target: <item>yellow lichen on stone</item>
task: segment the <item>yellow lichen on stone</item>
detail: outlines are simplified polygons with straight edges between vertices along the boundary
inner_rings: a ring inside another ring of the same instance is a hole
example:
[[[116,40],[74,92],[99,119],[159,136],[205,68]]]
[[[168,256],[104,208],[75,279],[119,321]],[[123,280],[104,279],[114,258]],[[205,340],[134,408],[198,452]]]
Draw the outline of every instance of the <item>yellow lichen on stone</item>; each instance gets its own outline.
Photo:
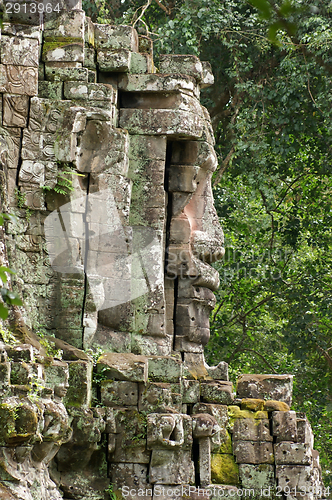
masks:
[[[214,484],[239,485],[239,470],[238,466],[235,462],[234,456],[229,454],[215,454],[211,456],[211,473],[212,483]]]
[[[264,402],[264,410],[267,411],[289,411],[290,409],[290,407],[285,402],[279,401],[269,400]]]
[[[264,410],[264,400],[261,399],[245,398],[246,399],[242,399],[241,405],[241,409],[243,410],[260,411]]]

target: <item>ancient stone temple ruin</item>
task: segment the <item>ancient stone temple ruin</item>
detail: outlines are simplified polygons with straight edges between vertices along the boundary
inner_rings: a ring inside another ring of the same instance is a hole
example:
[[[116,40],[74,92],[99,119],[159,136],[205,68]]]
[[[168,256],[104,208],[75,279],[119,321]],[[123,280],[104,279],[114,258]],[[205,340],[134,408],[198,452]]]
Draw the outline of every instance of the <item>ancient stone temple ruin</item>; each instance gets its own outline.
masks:
[[[8,320],[2,323],[0,353],[0,497],[4,500],[101,500],[120,498],[155,500],[236,498],[306,500],[325,497],[317,452],[313,450],[313,433],[304,414],[291,411],[292,375],[242,375],[234,391],[228,379],[228,365],[218,359],[212,368],[204,362],[204,347],[209,339],[209,315],[215,304],[213,292],[219,285],[218,273],[210,264],[223,257],[223,237],[213,203],[210,179],[217,163],[209,113],[200,103],[200,89],[214,83],[210,66],[193,56],[162,55],[157,69],[154,65],[152,41],[131,27],[91,23],[78,3],[70,5],[60,0],[42,14],[30,3],[4,5],[0,47],[1,122],[0,127],[0,211],[17,216],[1,229],[0,264],[16,269],[10,285],[22,296],[23,307],[13,307]]]

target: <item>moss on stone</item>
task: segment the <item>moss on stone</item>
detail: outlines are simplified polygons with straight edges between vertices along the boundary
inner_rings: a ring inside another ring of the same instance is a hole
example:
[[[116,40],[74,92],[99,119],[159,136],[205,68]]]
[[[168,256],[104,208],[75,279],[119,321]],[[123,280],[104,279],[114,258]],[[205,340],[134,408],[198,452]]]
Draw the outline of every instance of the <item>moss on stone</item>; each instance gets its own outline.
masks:
[[[229,454],[213,454],[211,457],[211,476],[213,484],[239,485],[239,470],[238,466],[235,462],[234,456]]]

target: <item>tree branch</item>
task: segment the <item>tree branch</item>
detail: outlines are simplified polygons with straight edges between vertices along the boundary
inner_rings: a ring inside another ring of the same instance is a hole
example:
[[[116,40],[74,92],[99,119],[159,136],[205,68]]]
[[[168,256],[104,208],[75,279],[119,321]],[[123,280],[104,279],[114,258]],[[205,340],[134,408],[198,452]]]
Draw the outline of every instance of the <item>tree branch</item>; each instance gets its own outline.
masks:
[[[165,11],[167,15],[170,15],[171,14],[171,10],[169,9],[165,6],[158,0],[155,0],[155,1],[161,9]]]
[[[223,161],[220,169],[217,174],[213,184],[213,187],[215,187],[220,181],[229,164],[235,149],[233,145],[231,149],[229,152],[226,157]]]
[[[252,349],[247,348],[243,348],[239,350],[241,351],[239,352],[244,351],[242,352],[246,351],[251,352],[259,356],[272,371],[273,373],[277,373],[273,367],[266,359],[263,355],[256,351]]]

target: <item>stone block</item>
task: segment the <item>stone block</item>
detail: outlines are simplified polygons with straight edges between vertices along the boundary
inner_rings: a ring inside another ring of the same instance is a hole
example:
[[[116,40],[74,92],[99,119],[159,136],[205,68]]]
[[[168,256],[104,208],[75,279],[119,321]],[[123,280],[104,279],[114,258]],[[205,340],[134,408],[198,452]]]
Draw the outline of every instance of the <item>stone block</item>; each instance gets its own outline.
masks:
[[[94,39],[95,29],[95,25],[92,21],[90,17],[86,16],[85,17],[85,34],[84,32],[85,43],[92,47],[94,47]]]
[[[199,98],[199,91],[195,79],[187,75],[163,75],[156,73],[152,74],[146,74],[136,75],[128,74],[119,76],[118,90],[123,90],[129,92],[159,92],[176,93],[182,91]]]
[[[20,142],[21,130],[18,128],[6,128],[0,127],[0,134],[2,139],[0,148],[0,152],[2,153],[3,161],[7,168],[15,170],[17,169],[20,152]],[[9,201],[11,198],[9,195],[8,197]]]
[[[237,386],[237,396],[240,398],[249,398],[270,399],[284,402],[290,406],[292,399],[293,375],[243,375],[238,379]]]
[[[93,364],[87,361],[80,360],[78,361],[72,361],[68,362],[69,368],[69,386],[67,395],[65,400],[67,405],[72,406],[90,406],[92,397],[91,389],[92,379],[92,374]]]
[[[205,88],[210,86],[214,84],[214,76],[213,76],[211,64],[207,61],[203,61],[201,62],[202,66],[202,79],[200,83],[200,88]]]
[[[167,413],[168,414],[153,413],[147,416],[147,445],[148,449],[170,449],[170,450],[178,448],[190,450],[193,442],[192,433],[192,426],[191,417],[187,415],[183,415]]]
[[[304,495],[308,495],[307,499],[313,498],[317,495],[319,498],[319,491],[321,484],[320,482],[318,469],[313,468],[309,466],[289,465],[276,465],[276,475],[281,491],[298,492],[299,498],[304,498]]]
[[[274,440],[270,434],[270,424],[269,420],[265,419],[260,420],[256,420],[249,418],[244,419],[236,419],[234,423],[233,434],[233,440],[252,441],[262,441],[271,442]]]
[[[226,362],[222,361],[218,363],[218,365],[210,367],[208,366],[206,367],[208,374],[213,380],[217,380],[228,381],[228,365]]]
[[[130,68],[131,56],[132,53],[128,50],[123,49],[114,51],[108,50],[97,50],[97,63],[100,71],[109,72],[128,72]]]
[[[173,450],[163,450],[159,449],[152,451],[151,461],[149,471],[149,482],[152,484],[158,483],[159,484],[175,485],[180,484],[190,484],[194,482],[194,464],[191,458],[191,451]]]
[[[193,416],[197,413],[207,413],[213,416],[216,420],[221,429],[226,429],[227,423],[228,423],[228,419],[227,406],[223,405],[212,404],[202,403],[196,403],[193,408]]]
[[[260,490],[267,489],[275,487],[275,481],[274,466],[267,464],[254,465],[250,464],[239,464],[239,474],[241,482],[243,488],[248,489],[253,489]]]
[[[62,99],[63,86],[63,82],[56,82],[40,81],[39,79],[38,86],[38,96],[41,98],[45,98],[54,100],[58,100]]]
[[[281,465],[311,465],[312,461],[312,449],[308,444],[287,442],[282,442],[274,445],[275,460],[276,464]]]
[[[130,353],[126,353],[122,354],[118,353],[105,353],[98,359],[97,366],[97,370],[103,369],[109,378],[113,378],[117,380],[136,382],[147,382],[148,372],[148,359],[144,356],[137,355]]]
[[[9,362],[1,362],[0,365],[0,395],[3,396],[6,391],[7,390],[10,383],[10,372],[11,366]]]
[[[236,458],[236,462],[240,464],[274,464],[273,445],[271,442],[265,442],[243,441],[233,441],[233,452]]]
[[[12,385],[19,385],[23,386],[24,385],[28,386],[35,380],[42,377],[42,369],[38,370],[38,365],[34,365],[23,362],[11,362],[11,370],[10,381]],[[40,375],[40,377],[37,376]]]
[[[161,135],[172,136],[180,138],[194,138],[199,139],[202,135],[202,119],[197,115],[187,111],[182,111],[163,109],[121,109],[119,122],[120,126],[127,129],[131,134],[144,135]]]
[[[78,62],[83,63],[84,59],[84,49],[83,42],[79,43],[71,41],[72,39],[59,38],[59,41],[53,41],[54,39],[49,42],[46,38],[43,45],[42,57],[42,61],[47,63],[58,62],[64,63],[69,62]]]
[[[157,412],[159,413],[169,411],[174,411],[174,409],[171,391],[171,385],[168,383],[156,383],[148,382],[145,386],[141,386],[139,390],[139,411],[152,412]]]
[[[296,414],[297,426],[297,442],[300,443],[308,444],[312,449],[314,445],[314,438],[310,423],[309,422],[305,414],[303,413],[298,413]]]
[[[3,125],[7,127],[26,127],[27,123],[27,119],[29,107],[29,97],[27,96],[3,94]]]
[[[224,485],[211,484],[206,489],[211,491],[211,494],[209,498],[211,500],[220,500],[221,497],[225,500],[235,499],[239,499],[241,496],[241,488],[239,491],[236,487],[232,486]]]
[[[85,12],[82,10],[61,10],[56,16],[52,18],[46,23],[44,31],[44,36],[47,40],[47,37],[62,37],[66,38],[79,39],[83,40],[85,33],[84,27],[85,23]]]
[[[17,446],[32,443],[37,436],[38,422],[38,408],[26,398],[11,397],[9,398],[5,398],[0,405],[0,445],[5,446]],[[0,472],[0,476],[3,471],[1,467]],[[0,460],[3,464],[3,460]]]
[[[148,484],[147,479],[148,473],[148,469],[147,465],[142,464],[120,463],[118,464],[111,464],[109,469],[111,482],[113,486],[113,491],[116,495],[118,492],[123,495],[127,496],[127,491],[131,500],[137,500],[142,499],[142,495],[138,496],[140,488],[144,493],[151,488],[151,495],[144,495],[144,500],[152,500],[152,486]],[[137,495],[130,494],[130,491],[136,491]]]
[[[2,36],[0,43],[1,51],[1,63],[5,65],[17,65],[27,67],[39,68],[39,41],[33,38],[23,38],[15,36]]]
[[[50,364],[44,366],[45,382],[45,386],[52,389],[58,386],[61,387],[68,387],[69,371],[68,364],[65,362],[55,360]]]
[[[137,33],[135,29],[129,26],[115,26],[104,24],[95,24],[94,36],[95,46],[98,49],[106,49],[123,50],[123,49],[134,52],[138,52],[138,37]]]
[[[106,101],[116,105],[116,100],[117,94],[113,87],[110,85],[98,83],[89,83],[71,82],[69,81],[64,83],[64,95],[66,99],[72,99],[102,101]]]
[[[138,402],[138,386],[136,382],[119,381],[105,380],[101,382],[101,399],[102,405],[107,407],[128,406],[137,406]]]
[[[35,184],[42,187],[45,183],[45,167],[44,163],[40,162],[34,162],[30,160],[23,160],[21,168],[19,174],[19,185],[28,184]]]
[[[198,57],[193,55],[178,55],[168,54],[166,55],[161,55],[160,60],[159,69],[160,73],[169,74],[182,75],[182,74],[191,76],[199,82],[201,82],[203,78],[203,69],[202,64]]]
[[[247,410],[241,410],[238,405],[237,407],[236,405],[232,405],[227,408],[229,420],[229,428],[232,433],[236,419],[254,419],[255,421],[263,419],[267,420],[268,418],[268,413],[264,411],[260,411],[254,412]]]
[[[84,50],[84,67],[86,67],[90,69],[91,70],[96,70],[97,65],[96,60],[96,53],[94,49],[89,47],[85,47]]]
[[[216,484],[233,485],[239,485],[239,466],[235,462],[233,455],[225,454],[211,454],[211,477],[212,483]]]
[[[8,35],[22,37],[32,38],[38,40],[40,43],[42,34],[40,26],[36,26],[24,24],[15,24],[3,22],[2,27],[2,35]]]
[[[6,65],[0,64],[0,92],[4,93],[17,94],[32,96],[37,95],[38,91],[38,68],[16,65]]]
[[[153,73],[154,68],[153,59],[151,55],[147,53],[137,53],[133,52],[131,55],[130,65],[129,72],[133,74],[140,74]]]
[[[182,385],[182,400],[184,404],[195,404],[199,402],[200,398],[200,384],[198,380],[192,380],[182,379],[181,383]]]
[[[32,345],[28,344],[21,344],[17,346],[6,346],[6,350],[9,357],[11,361],[18,362],[32,363],[34,360],[34,355]]]
[[[182,362],[174,357],[152,356],[148,358],[148,376],[149,380],[157,382],[178,382],[182,374]]]
[[[196,191],[197,185],[195,180],[197,176],[198,171],[198,167],[188,166],[171,165],[170,168],[168,184],[168,192],[185,192],[192,193]]]
[[[287,441],[297,442],[297,428],[296,411],[286,411],[288,412],[281,411],[277,411],[272,413],[272,431],[278,442]]]
[[[205,382],[201,382],[201,392],[202,400],[207,403],[224,404],[230,404],[233,402],[232,383],[230,382],[215,380],[217,381]]]
[[[95,174],[99,174],[103,172],[111,171],[115,175],[126,175],[128,170],[128,160],[127,156],[128,148],[128,136],[127,132],[119,129],[114,129],[109,121],[89,120],[82,135],[79,149],[77,154],[76,165],[79,172],[92,172]],[[105,182],[113,180],[108,177]],[[119,179],[116,179],[118,186],[119,184]]]
[[[146,439],[147,433],[146,424],[146,420],[143,415],[134,410],[126,409],[114,409],[115,425],[116,425],[115,444],[114,450],[108,458],[109,462],[114,463],[149,463],[151,452],[146,449]]]
[[[264,410],[269,412],[274,411],[288,411],[291,409],[290,408],[285,402],[269,400],[264,402]]]
[[[172,349],[172,336],[168,335],[162,338],[153,336],[143,335],[133,333],[131,342],[132,350],[143,355],[149,356],[152,355],[163,356],[167,356],[171,355]]]
[[[63,67],[55,66],[50,63],[45,63],[45,79],[52,82],[71,81],[77,81],[88,82],[88,69],[81,67],[68,67],[68,63],[63,63]]]

